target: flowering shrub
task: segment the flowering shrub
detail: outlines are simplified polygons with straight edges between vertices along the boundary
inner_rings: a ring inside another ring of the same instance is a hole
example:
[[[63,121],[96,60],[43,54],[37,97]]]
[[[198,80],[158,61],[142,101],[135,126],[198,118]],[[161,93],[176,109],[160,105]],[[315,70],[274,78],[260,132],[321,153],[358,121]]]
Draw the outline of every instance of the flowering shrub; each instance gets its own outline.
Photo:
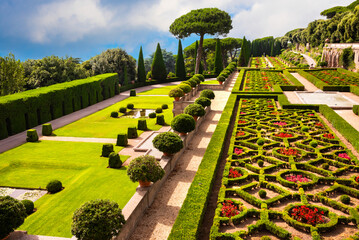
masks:
[[[286,178],[287,181],[298,183],[296,182],[308,182],[311,180],[306,177],[301,176],[303,175],[299,175],[289,174],[291,175],[287,175]]]
[[[355,176],[355,180],[358,184],[359,182],[359,176],[357,176],[356,178]]]
[[[238,131],[236,134],[237,138],[239,136],[244,136],[245,134],[245,132],[243,131]]]
[[[323,133],[323,137],[327,138],[328,139],[334,139],[335,138],[333,134],[329,133],[325,133],[324,135]]]
[[[243,149],[237,148],[235,148],[234,151],[234,153],[238,155],[243,153]]]
[[[288,138],[293,137],[293,134],[289,133],[286,133],[283,132],[275,134],[276,137],[284,138]]]
[[[339,153],[338,156],[342,158],[344,158],[350,160],[351,159],[349,155],[346,153]]]
[[[278,150],[278,154],[279,153],[283,155],[290,156],[299,156],[300,154],[301,153],[297,150],[292,148],[281,148]]]
[[[288,124],[287,123],[282,121],[278,121],[280,122],[274,122],[273,124],[280,126],[284,126]]]
[[[239,119],[238,124],[245,124],[247,122],[244,120],[240,120]]]
[[[321,123],[315,123],[315,126],[322,127],[323,127],[325,126]]]
[[[328,84],[333,85],[354,85],[358,86],[359,82],[359,78],[343,73],[341,73],[335,70],[325,70],[323,71],[318,71],[308,72],[312,75],[316,77],[322,81]]]
[[[242,176],[242,174],[238,172],[239,171],[231,168],[230,167],[229,174],[229,178],[237,178]]]
[[[300,206],[298,206],[291,209],[289,213],[294,219],[300,222],[312,225],[312,226],[316,226],[318,224],[325,223],[325,219],[323,218],[324,214],[324,212],[322,211],[320,211],[316,208],[312,209],[304,205]]]
[[[240,212],[237,206],[233,204],[233,202],[229,200],[228,200],[223,203],[221,211],[221,215],[224,217],[228,217],[229,218],[238,215]]]

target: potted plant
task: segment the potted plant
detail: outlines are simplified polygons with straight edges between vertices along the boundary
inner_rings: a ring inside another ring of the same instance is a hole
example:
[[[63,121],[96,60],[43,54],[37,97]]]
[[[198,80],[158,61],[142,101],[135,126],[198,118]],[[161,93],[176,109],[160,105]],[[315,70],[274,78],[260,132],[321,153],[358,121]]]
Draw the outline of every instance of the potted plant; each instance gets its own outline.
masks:
[[[182,89],[184,93],[188,93],[191,92],[192,88],[190,85],[186,84],[182,84],[184,83],[177,85],[177,87],[181,89],[181,91]]]
[[[219,75],[217,78],[217,80],[221,86],[223,83],[226,79],[223,75]]]
[[[165,172],[155,158],[155,157],[148,155],[145,155],[138,157],[131,161],[128,167],[127,171],[127,175],[130,177],[131,181],[135,182],[138,181],[140,185],[140,187],[145,187],[150,186],[151,182],[155,182],[159,180],[164,176]]]
[[[183,136],[192,131],[195,129],[195,120],[191,115],[187,114],[180,114],[178,115],[172,119],[171,125],[172,129],[173,129],[178,132]]]
[[[153,140],[153,146],[160,151],[164,153],[164,155],[170,155],[179,152],[183,147],[183,142],[181,138],[176,134],[172,132],[165,132],[157,135]]]
[[[194,120],[197,121],[198,117],[201,117],[205,115],[205,110],[203,106],[199,104],[190,104],[184,109],[184,113],[193,116]]]
[[[214,94],[213,90],[209,89],[204,89],[202,92],[201,90],[200,97],[205,97],[210,99],[214,99],[215,98],[215,94]]]
[[[210,106],[211,104],[211,100],[209,98],[205,97],[200,97],[196,99],[195,102],[197,104],[199,104],[203,106],[204,107]]]
[[[169,93],[169,97],[171,97],[175,98],[175,101],[179,101],[180,97],[183,97],[184,95],[184,91],[182,89],[178,88],[176,88],[172,89]]]

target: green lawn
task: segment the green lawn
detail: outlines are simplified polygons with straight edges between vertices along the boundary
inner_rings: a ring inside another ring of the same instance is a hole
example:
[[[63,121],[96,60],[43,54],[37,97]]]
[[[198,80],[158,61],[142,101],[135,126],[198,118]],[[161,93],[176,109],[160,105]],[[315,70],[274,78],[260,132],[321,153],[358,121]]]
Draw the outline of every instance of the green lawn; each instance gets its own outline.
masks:
[[[133,103],[135,108],[155,109],[162,106],[162,104],[168,104],[169,109],[164,110],[163,115],[164,113],[166,124],[170,125],[173,116],[172,112],[173,104],[173,98],[166,96],[137,96],[128,98],[111,106],[63,127],[54,131],[57,136],[88,137],[107,138],[117,138],[117,134],[122,133],[127,133],[127,128],[137,126],[138,119],[126,118],[111,118],[109,114],[113,111],[119,111],[119,107],[126,107],[128,103]],[[147,125],[150,130],[159,130],[162,126],[156,124],[156,118],[152,119],[147,119]],[[139,135],[144,131],[138,131]],[[124,115],[120,113],[119,116]]]
[[[0,172],[1,176],[0,181],[0,186],[23,187],[36,188],[40,187],[45,188],[47,183],[51,180],[56,179],[60,180],[65,188],[61,192],[54,194],[48,194],[36,201],[35,204],[37,211],[28,217],[20,228],[22,230],[26,230],[30,234],[55,236],[66,237],[71,237],[71,221],[73,212],[85,202],[96,199],[108,199],[116,201],[122,209],[133,195],[138,184],[131,182],[126,173],[126,168],[116,169],[107,168],[109,159],[101,157],[102,144],[98,143],[61,142],[51,141],[42,141],[38,143],[27,143],[11,150],[0,154]],[[127,157],[121,155],[121,159],[125,160]],[[121,147],[116,147],[116,151],[120,151]]]
[[[159,88],[157,88],[150,90],[139,93],[136,95],[165,95],[167,96],[172,89],[177,87],[177,85],[172,85],[174,86],[167,86]]]
[[[208,84],[219,85],[219,82],[216,80],[209,80],[207,81],[201,82],[201,84]]]

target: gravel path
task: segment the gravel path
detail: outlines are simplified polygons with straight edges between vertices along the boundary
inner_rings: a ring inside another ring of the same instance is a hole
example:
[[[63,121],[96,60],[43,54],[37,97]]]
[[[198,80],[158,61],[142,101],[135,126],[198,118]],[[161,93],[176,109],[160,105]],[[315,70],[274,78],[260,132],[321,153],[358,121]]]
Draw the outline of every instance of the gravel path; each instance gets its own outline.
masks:
[[[130,239],[132,240],[155,239],[167,239],[181,207],[184,201],[190,186],[195,176],[197,170],[219,120],[222,112],[230,94],[230,92],[238,75],[235,75],[225,91],[214,91],[216,96],[211,105],[212,110],[200,127],[200,130],[193,139],[189,146],[185,151],[183,156],[179,161],[175,169],[170,175],[160,191],[157,195],[151,207],[146,211],[135,232]]]

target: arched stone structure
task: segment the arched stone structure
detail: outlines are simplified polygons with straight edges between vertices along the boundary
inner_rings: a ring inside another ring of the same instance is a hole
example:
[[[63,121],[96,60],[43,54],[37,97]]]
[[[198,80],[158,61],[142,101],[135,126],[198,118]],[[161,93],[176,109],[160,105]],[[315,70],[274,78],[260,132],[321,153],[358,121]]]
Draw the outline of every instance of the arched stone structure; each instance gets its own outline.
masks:
[[[357,70],[358,68],[359,70],[359,43],[335,43],[331,44],[325,44],[325,46],[323,49],[322,57],[321,61],[325,61],[328,63],[328,67],[341,67],[343,66],[339,66],[339,58],[341,54],[343,49],[351,47],[354,53],[354,62]]]

